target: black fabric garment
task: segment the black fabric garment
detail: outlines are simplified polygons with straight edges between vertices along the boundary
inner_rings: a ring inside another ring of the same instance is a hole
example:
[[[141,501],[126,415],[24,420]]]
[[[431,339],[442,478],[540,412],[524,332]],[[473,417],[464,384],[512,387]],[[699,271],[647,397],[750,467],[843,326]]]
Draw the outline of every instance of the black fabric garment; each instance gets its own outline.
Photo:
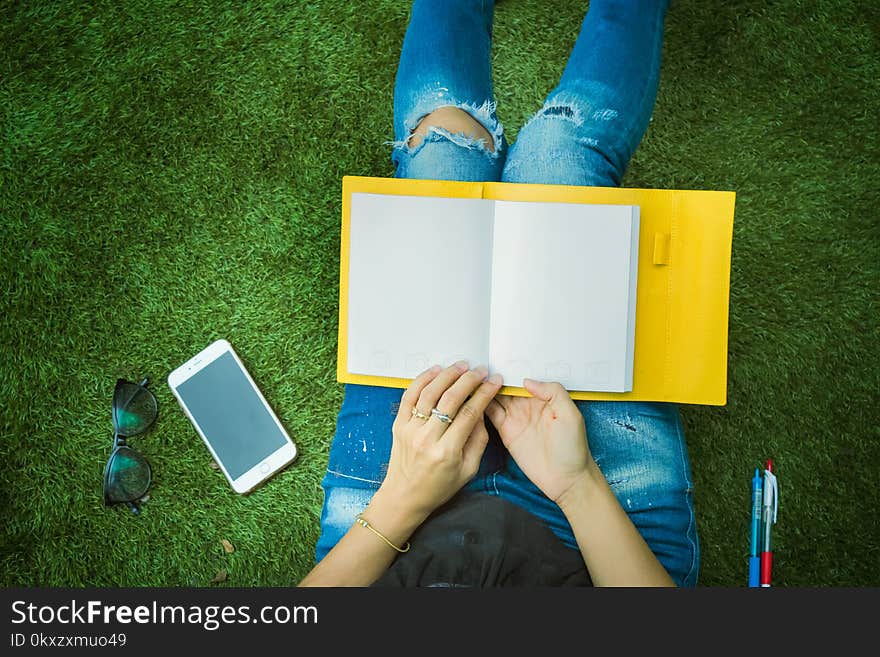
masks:
[[[491,587],[514,586],[592,586],[591,581],[580,552],[568,547],[539,519],[524,509],[499,497],[480,493],[462,493],[432,514],[410,538],[411,550],[400,555],[374,585],[384,587]]]

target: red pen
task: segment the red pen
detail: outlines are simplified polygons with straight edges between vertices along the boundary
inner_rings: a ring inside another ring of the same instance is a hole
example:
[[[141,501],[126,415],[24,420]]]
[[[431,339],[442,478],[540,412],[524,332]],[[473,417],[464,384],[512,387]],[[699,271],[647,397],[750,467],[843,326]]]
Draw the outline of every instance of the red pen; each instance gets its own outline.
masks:
[[[771,587],[772,562],[771,535],[771,526],[776,523],[778,508],[778,485],[776,476],[772,472],[773,460],[768,460],[764,475],[762,524],[763,532],[762,551],[760,557],[760,587]]]

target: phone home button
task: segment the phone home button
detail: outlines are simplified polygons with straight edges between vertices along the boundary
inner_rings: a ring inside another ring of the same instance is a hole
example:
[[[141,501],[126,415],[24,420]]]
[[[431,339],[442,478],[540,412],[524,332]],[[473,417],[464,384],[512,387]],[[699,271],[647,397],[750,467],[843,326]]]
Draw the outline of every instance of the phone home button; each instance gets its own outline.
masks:
[[[270,464],[267,462],[265,462],[260,465],[260,472],[264,474],[268,473],[270,469]]]

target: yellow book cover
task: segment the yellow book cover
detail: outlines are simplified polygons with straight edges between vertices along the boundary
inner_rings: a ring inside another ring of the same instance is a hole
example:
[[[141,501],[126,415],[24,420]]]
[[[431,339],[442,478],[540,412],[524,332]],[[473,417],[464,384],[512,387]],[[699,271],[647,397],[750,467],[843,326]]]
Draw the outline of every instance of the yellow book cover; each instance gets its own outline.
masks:
[[[505,369],[538,379],[563,381],[574,399],[661,401],[714,405],[726,404],[729,279],[735,193],[724,191],[663,190],[441,181],[347,176],[343,178],[337,378],[341,382],[406,388],[417,372],[434,363],[464,357],[476,364],[476,354],[498,353],[489,347],[514,337],[513,324],[534,339],[520,339],[520,348],[539,349],[537,330],[552,331],[566,321],[589,338],[581,344],[571,339],[560,346],[586,352],[572,357],[575,365],[589,355],[589,348],[606,349],[603,336],[611,340],[606,351],[615,355],[626,352],[627,262],[608,274],[596,289],[610,296],[598,308],[614,303],[613,322],[604,316],[597,330],[577,312],[584,309],[573,299],[565,317],[528,327],[528,313],[517,307],[517,290],[521,289],[526,309],[542,305],[542,294],[559,292],[545,280],[542,289],[530,289],[529,278],[517,270],[515,257],[498,258],[525,241],[517,256],[553,268],[552,256],[540,233],[492,237],[491,205],[504,206],[505,226],[512,226],[511,209],[523,207],[545,208],[545,220],[556,219],[557,230],[570,230],[573,239],[553,242],[566,261],[577,261],[585,234],[577,224],[559,223],[568,204],[586,204],[621,217],[625,225],[634,225],[632,260],[634,290],[629,379],[616,377],[627,370],[612,362],[612,383],[591,384],[608,379],[607,364],[598,380],[595,371],[578,374],[560,359],[533,372],[505,363]],[[400,222],[392,235],[369,230],[371,219],[355,223],[355,243],[352,237],[353,195],[359,207],[370,207],[370,216],[385,219],[381,196],[413,197],[412,214],[420,215],[410,224]],[[363,338],[364,316],[384,313],[393,317],[394,346],[367,354],[350,353],[349,330]],[[421,289],[418,276],[429,267],[445,272],[427,289]],[[561,291],[582,301],[585,288],[563,281]],[[581,250],[594,261],[603,258],[599,244]],[[404,342],[423,338],[428,343],[416,354]],[[490,324],[472,323],[491,306],[494,314]],[[626,231],[615,237],[621,255],[627,254]],[[565,384],[585,377],[591,382],[589,391]],[[522,387],[506,384],[503,394],[528,395]],[[439,344],[463,346],[462,351],[445,350]],[[502,248],[492,264],[493,243]],[[635,217],[630,224],[626,208],[634,208]],[[507,318],[507,324],[494,322],[494,315]],[[486,279],[497,292],[483,290]],[[489,206],[490,221],[484,220],[484,206]],[[613,268],[613,258],[600,271]]]

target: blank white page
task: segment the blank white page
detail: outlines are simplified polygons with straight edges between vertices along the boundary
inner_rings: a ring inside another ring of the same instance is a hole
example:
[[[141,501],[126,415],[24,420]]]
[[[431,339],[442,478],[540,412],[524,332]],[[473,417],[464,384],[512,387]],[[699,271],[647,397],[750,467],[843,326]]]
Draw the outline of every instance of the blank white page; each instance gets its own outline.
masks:
[[[521,386],[523,378],[558,381],[569,390],[626,392],[632,390],[632,380],[639,224],[639,206],[497,201],[495,206],[489,370],[503,374],[506,385]]]
[[[405,378],[412,378],[435,363],[447,365],[464,358],[474,365],[488,362],[489,296],[491,269],[493,201],[480,199],[443,198],[355,193],[351,197],[348,291],[348,370],[352,373]]]

